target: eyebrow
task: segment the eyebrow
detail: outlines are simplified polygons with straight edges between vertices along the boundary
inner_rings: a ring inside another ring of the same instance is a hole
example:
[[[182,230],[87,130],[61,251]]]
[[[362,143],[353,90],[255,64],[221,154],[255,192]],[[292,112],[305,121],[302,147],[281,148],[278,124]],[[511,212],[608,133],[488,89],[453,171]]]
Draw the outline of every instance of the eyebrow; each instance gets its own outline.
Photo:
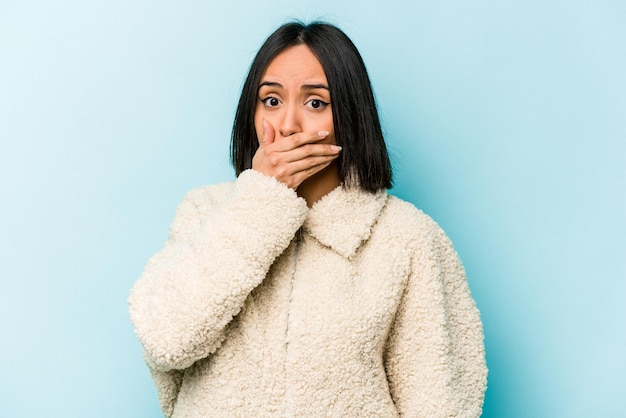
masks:
[[[304,90],[306,90],[325,89],[329,91],[329,87],[327,85],[323,84],[306,84],[301,87]],[[262,82],[259,86],[259,89],[264,86],[275,87],[284,89],[284,86],[277,82],[268,81],[264,81],[266,82]]]

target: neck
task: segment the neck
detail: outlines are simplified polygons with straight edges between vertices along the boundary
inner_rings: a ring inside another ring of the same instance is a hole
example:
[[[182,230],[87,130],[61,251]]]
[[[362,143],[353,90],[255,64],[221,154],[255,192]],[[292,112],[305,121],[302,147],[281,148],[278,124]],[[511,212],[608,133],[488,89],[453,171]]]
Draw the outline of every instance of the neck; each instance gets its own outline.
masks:
[[[341,184],[338,171],[337,164],[334,162],[324,169],[305,180],[297,189],[297,195],[305,199],[309,208],[320,199]]]

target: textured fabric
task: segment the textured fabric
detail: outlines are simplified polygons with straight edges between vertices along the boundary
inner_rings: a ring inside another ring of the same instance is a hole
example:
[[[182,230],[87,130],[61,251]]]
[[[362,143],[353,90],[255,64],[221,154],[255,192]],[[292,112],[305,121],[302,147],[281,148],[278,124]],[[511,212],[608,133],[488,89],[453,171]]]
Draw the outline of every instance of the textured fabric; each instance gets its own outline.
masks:
[[[376,194],[338,187],[309,208],[294,191],[272,178],[249,169],[233,182],[192,190],[179,206],[166,246],[151,259],[129,295],[130,315],[156,386],[163,411],[169,417],[479,417],[487,381],[481,322],[459,260],[448,238],[432,219],[409,204],[382,192]]]

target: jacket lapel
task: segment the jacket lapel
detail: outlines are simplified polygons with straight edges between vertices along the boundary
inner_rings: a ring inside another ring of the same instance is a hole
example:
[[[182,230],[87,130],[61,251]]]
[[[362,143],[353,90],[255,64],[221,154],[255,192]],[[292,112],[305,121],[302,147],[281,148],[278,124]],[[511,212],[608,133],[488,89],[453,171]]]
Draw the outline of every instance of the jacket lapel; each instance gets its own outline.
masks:
[[[388,199],[387,193],[383,190],[374,194],[363,191],[357,188],[345,188],[341,186],[335,189],[316,202],[310,210],[303,226],[305,232],[317,239],[320,243],[332,249],[344,257],[351,258],[363,242],[369,238],[374,224],[380,215]]]

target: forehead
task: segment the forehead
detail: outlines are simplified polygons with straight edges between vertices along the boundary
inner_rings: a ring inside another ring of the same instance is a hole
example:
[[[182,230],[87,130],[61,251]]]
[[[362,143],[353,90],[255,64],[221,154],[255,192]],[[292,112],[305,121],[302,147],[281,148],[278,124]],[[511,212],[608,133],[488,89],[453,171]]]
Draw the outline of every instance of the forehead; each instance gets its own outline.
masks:
[[[270,63],[263,74],[262,81],[277,81],[283,83],[291,82],[296,83],[310,82],[313,81],[327,83],[324,71],[319,61],[306,45],[302,44],[287,48],[275,57]]]

